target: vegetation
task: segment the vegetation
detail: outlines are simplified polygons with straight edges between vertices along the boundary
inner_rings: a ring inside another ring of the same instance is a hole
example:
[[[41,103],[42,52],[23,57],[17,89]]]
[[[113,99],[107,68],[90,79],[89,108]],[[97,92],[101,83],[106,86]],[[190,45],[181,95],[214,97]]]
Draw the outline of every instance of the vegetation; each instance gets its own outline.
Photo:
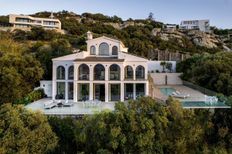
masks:
[[[196,84],[223,94],[224,94],[228,96],[232,95],[232,53],[228,52],[220,52],[222,53],[217,53],[212,55],[208,54],[196,55],[182,62],[178,65],[177,66],[177,71],[182,72],[183,72],[182,78],[185,80],[189,81]]]
[[[184,110],[178,102],[170,99],[168,105],[164,106],[149,98],[140,98],[139,100],[131,101],[126,105],[123,103],[117,103],[115,112],[104,112],[94,115],[85,117],[77,120],[69,118],[62,119],[51,117],[49,121],[54,131],[60,139],[59,144],[53,153],[135,153],[176,153],[180,154],[189,153],[230,153],[232,148],[231,139],[232,132],[231,123],[231,109],[218,109],[213,113],[207,110]]]
[[[43,154],[50,151],[57,145],[57,138],[53,132],[48,122],[46,117],[40,113],[33,113],[27,110],[22,106],[13,106],[10,104],[6,104],[1,106],[0,111],[0,153],[3,154],[15,153],[32,154],[30,153]]]
[[[149,57],[149,52],[153,52],[157,49],[164,51],[178,52],[196,54],[192,57],[182,62],[177,66],[177,70],[183,73],[182,79],[189,81],[224,94],[228,96],[232,95],[232,53],[219,52],[219,48],[211,49],[194,45],[191,39],[183,37],[180,44],[177,39],[162,40],[159,36],[152,35],[153,28],[161,28],[163,24],[155,21],[151,12],[147,20],[137,20],[129,19],[128,22],[142,23],[139,25],[131,26],[121,29],[117,29],[108,23],[122,24],[122,19],[116,16],[111,17],[100,14],[95,14],[85,13],[80,15],[86,19],[78,20],[80,16],[70,12],[64,11],[54,14],[62,21],[63,28],[69,33],[65,35],[56,33],[55,31],[47,31],[41,28],[35,27],[28,32],[17,30],[11,33],[7,32],[0,32],[0,149],[0,153],[108,153],[204,153],[232,153],[232,109],[216,109],[214,113],[207,110],[183,110],[179,102],[169,99],[167,106],[158,103],[150,98],[141,98],[135,101],[131,101],[127,104],[121,103],[117,103],[115,112],[105,112],[90,116],[86,116],[80,119],[49,117],[48,119],[39,113],[32,113],[21,106],[16,105],[14,106],[5,103],[20,103],[25,104],[43,97],[43,91],[32,91],[40,79],[52,79],[52,59],[61,56],[72,53],[72,49],[77,49],[86,50],[85,35],[88,30],[92,31],[96,37],[104,34],[108,36],[117,38],[123,41],[126,46],[129,47],[129,52],[140,56]],[[34,15],[41,17],[48,17],[50,12],[41,12]],[[171,70],[171,63],[162,63],[163,69]],[[6,23],[6,17],[0,17],[0,23]],[[231,104],[232,100],[230,96],[227,103]]]
[[[0,74],[0,104],[4,103],[13,102],[17,100],[21,99],[27,94],[32,91],[37,81],[38,82],[41,78],[43,73],[43,69],[41,67],[40,63],[35,58],[32,54],[26,52],[25,48],[26,47],[22,45],[15,42],[10,39],[6,38],[5,39],[3,35],[0,35]]]

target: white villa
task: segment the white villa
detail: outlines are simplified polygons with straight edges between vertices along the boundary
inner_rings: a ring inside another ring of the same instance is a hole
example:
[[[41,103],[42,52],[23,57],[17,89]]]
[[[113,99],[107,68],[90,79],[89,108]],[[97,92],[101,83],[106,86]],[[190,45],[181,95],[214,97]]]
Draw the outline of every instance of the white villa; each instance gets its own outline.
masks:
[[[103,36],[98,38],[93,38],[92,32],[87,32],[87,51],[83,51],[76,53],[53,59],[52,99],[55,100],[64,100],[68,101],[79,102],[89,100],[99,100],[103,102],[108,102],[123,101],[131,99],[135,99],[141,96],[146,96],[149,94],[148,75],[148,60],[140,57],[129,54],[127,51],[128,50],[121,41],[107,37]]]
[[[45,115],[64,116],[79,116],[97,113],[106,110],[113,111],[115,108],[115,103],[119,101],[124,102],[131,99],[136,99],[142,96],[149,96],[156,99],[159,102],[165,103],[169,96],[171,96],[182,103],[183,108],[230,108],[222,102],[219,102],[217,98],[210,93],[208,97],[205,92],[196,90],[192,88],[193,84],[190,84],[180,78],[181,73],[175,73],[176,65],[176,61],[169,61],[172,65],[172,73],[162,72],[164,68],[160,65],[161,61],[149,61],[143,58],[129,54],[127,49],[121,41],[104,36],[97,38],[93,38],[92,32],[87,32],[87,51],[83,51],[60,57],[53,59],[53,77],[52,81],[40,81],[40,88],[43,88],[48,97],[34,102],[25,107],[31,110],[41,110]]]

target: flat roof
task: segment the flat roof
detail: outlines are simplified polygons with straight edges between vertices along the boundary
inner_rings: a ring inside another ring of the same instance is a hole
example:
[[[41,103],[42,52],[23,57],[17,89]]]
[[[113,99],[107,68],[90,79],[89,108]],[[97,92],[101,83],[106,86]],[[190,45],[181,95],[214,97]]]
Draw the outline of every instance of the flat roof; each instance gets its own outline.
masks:
[[[88,61],[89,62],[93,61],[96,62],[94,61],[99,62],[112,62],[110,61],[117,62],[124,62],[124,59],[119,59],[116,57],[94,57],[88,56],[90,57],[87,57],[83,59],[77,59],[74,61]]]

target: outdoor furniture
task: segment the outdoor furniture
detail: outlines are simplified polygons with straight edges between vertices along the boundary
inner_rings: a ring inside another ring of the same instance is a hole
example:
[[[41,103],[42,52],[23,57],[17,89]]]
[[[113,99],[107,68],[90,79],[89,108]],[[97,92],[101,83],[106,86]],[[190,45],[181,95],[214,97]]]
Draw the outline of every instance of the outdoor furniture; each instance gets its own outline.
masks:
[[[70,107],[74,105],[74,103],[73,102],[69,102],[67,99],[65,102],[62,102],[63,107]]]
[[[59,102],[60,104],[59,100],[57,103],[54,99],[53,101],[45,102],[44,105],[44,109],[50,109],[56,107]]]
[[[188,94],[182,94],[178,91],[174,92],[173,92],[171,96],[178,98],[186,99],[187,98],[191,96]]]

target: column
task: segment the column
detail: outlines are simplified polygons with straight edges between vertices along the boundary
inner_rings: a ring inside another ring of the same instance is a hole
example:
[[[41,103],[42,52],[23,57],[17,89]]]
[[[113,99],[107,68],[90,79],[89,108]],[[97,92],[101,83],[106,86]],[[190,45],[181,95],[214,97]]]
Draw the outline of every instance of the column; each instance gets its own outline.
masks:
[[[109,67],[108,66],[104,66],[105,70],[105,80],[108,81],[109,79]]]
[[[52,74],[53,72],[52,77],[52,99],[55,100],[56,92],[56,67],[53,63],[53,68],[52,72],[53,70]]]
[[[108,83],[105,83],[105,102],[109,102],[109,87]]]
[[[65,82],[64,80],[65,84],[65,100],[68,100],[68,72],[69,66],[65,66]]]
[[[123,103],[124,99],[124,83],[121,83],[120,88],[121,89],[120,94],[120,101],[122,101]]]
[[[65,100],[68,100],[68,83],[66,79],[65,84]]]
[[[94,89],[93,84],[94,83],[90,82],[89,87],[89,100],[93,100]]]
[[[94,65],[90,64],[92,65],[88,65],[89,67],[89,72],[90,70],[89,74],[89,78],[91,82],[92,81],[94,80]]]
[[[123,81],[125,77],[124,70],[124,66],[122,65],[120,65],[120,77],[121,75],[120,80]]]
[[[74,92],[73,96],[74,102],[75,102],[79,101],[77,99],[77,91],[78,85],[76,84],[79,84],[75,81],[72,83],[74,83],[73,90],[73,94]]]
[[[149,96],[149,84],[147,82],[145,85],[145,96]]]
[[[133,99],[136,100],[136,84],[134,82],[133,87]]]
[[[133,70],[133,80],[136,80],[136,67],[134,67]]]

